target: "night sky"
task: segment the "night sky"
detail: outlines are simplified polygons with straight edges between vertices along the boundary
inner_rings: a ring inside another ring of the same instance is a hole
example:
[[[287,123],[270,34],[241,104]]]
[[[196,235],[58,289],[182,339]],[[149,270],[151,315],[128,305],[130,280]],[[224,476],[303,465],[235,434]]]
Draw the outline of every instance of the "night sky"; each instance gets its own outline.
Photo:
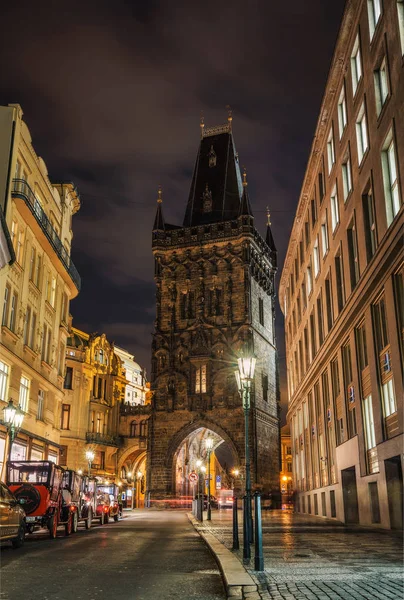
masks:
[[[72,180],[77,186],[83,203],[80,212],[73,218],[73,259],[82,277],[82,292],[71,304],[74,325],[89,332],[105,332],[111,340],[135,353],[136,359],[150,371],[150,348],[155,308],[151,235],[158,185],[162,184],[165,221],[182,224],[200,137],[199,121],[202,110],[207,127],[227,122],[226,104],[233,108],[233,133],[241,164],[247,168],[250,197],[257,228],[265,234],[265,206],[270,205],[280,275],[345,0],[226,1],[113,1],[28,2],[24,0],[3,6],[0,25],[0,104],[20,103],[37,152],[46,161],[51,181]],[[282,403],[286,407],[283,318],[279,309],[277,319],[277,334],[281,365]]]

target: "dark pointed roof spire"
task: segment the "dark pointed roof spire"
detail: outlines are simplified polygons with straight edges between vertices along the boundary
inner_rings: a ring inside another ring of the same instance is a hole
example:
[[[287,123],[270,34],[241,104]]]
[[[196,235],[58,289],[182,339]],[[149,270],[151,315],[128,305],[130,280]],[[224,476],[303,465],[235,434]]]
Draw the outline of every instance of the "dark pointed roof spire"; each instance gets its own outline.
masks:
[[[240,207],[240,211],[239,216],[249,216],[253,217],[253,216],[249,199],[248,190],[248,186],[246,169],[247,168],[243,167],[243,190]]]
[[[275,262],[276,265],[276,256],[277,252],[276,248],[272,234],[271,227],[271,223],[269,207],[267,207],[267,222],[266,239],[266,243],[270,249],[274,256]]]
[[[162,189],[160,185],[158,188],[157,209],[153,228],[153,231],[164,231],[165,229],[165,224],[162,212]]]

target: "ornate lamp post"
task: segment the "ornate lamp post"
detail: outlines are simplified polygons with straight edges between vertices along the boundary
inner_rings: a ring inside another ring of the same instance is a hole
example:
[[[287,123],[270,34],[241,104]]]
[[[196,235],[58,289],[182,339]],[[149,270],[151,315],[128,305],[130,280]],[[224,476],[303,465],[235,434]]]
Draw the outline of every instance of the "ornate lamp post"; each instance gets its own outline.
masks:
[[[21,428],[25,413],[19,406],[15,407],[12,399],[10,399],[6,407],[3,408],[3,422],[6,427],[9,438],[8,455],[7,460],[11,461],[12,446],[15,439],[17,435]]]
[[[245,419],[245,459],[246,463],[245,467],[246,471],[245,489],[246,501],[244,511],[244,517],[247,523],[247,536],[250,543],[252,542],[252,518],[251,495],[250,455],[249,452],[249,415],[251,399],[251,388],[254,377],[256,358],[252,356],[248,357],[242,357],[238,359],[238,370],[234,371],[239,391],[242,401]],[[250,558],[245,555],[245,559]]]
[[[91,470],[91,466],[93,462],[95,457],[95,453],[91,450],[87,450],[86,453],[86,457],[88,464],[88,475],[90,478]]]
[[[208,435],[206,440],[206,444],[208,464],[208,487],[207,510],[207,520],[211,520],[211,484],[210,480],[211,476],[211,466],[210,462],[211,456],[211,452],[213,448],[213,438],[209,435]]]

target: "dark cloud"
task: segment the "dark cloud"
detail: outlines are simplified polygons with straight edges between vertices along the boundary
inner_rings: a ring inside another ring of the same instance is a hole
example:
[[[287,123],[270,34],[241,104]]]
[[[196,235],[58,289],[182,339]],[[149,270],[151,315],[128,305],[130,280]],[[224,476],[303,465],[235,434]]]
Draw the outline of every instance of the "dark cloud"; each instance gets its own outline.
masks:
[[[241,163],[247,165],[251,199],[258,229],[264,232],[266,204],[272,208],[273,234],[279,250],[279,264],[281,270],[343,6],[343,0],[333,2],[290,0],[286,3],[262,1],[146,2],[115,0],[56,2],[42,1],[39,5],[23,0],[3,8],[0,61],[2,80],[0,103],[20,102],[37,151],[46,161],[52,180],[73,179],[81,192],[82,210],[74,218],[73,258],[83,278],[82,294],[71,304],[75,325],[101,331],[136,353],[139,361],[149,365],[150,334],[153,324],[153,268],[151,254],[151,232],[158,183],[163,186],[165,219],[182,222],[199,138],[199,115],[203,110],[207,125],[226,121],[225,104],[231,104],[234,111],[234,135]],[[280,354],[284,358],[283,323],[279,310],[277,329]],[[285,367],[281,365],[283,401],[286,405]]]

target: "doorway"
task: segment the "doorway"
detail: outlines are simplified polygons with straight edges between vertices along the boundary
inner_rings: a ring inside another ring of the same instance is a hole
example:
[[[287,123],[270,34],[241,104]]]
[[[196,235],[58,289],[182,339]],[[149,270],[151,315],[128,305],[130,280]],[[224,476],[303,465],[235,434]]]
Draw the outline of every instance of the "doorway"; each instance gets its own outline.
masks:
[[[359,523],[358,497],[357,495],[356,474],[354,466],[347,469],[341,470],[342,476],[343,499],[344,505],[345,523]]]
[[[385,460],[385,469],[387,490],[390,522],[391,529],[403,529],[403,477],[400,456],[396,456],[389,459]]]

